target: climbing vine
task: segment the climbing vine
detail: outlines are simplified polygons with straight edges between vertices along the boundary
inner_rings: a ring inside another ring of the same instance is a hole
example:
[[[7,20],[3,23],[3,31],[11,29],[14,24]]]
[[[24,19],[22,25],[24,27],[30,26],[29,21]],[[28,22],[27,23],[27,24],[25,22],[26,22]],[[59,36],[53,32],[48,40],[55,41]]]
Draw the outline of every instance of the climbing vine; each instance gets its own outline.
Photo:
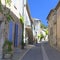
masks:
[[[0,12],[2,12],[2,7],[1,0],[0,1]]]
[[[11,5],[11,0],[5,0],[5,3],[9,5],[10,7]]]
[[[20,16],[20,21],[23,25],[24,24],[24,20],[23,16]]]
[[[11,20],[11,15],[9,14],[5,14],[6,17],[8,22]]]

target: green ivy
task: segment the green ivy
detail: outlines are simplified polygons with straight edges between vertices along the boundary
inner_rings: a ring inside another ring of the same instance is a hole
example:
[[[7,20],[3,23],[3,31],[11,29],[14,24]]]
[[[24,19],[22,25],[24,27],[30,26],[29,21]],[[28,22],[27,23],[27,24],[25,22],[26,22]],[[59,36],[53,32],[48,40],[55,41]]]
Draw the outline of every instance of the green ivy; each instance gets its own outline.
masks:
[[[9,14],[5,14],[6,17],[8,21],[8,23],[11,19],[11,15]]]
[[[23,25],[24,24],[24,20],[23,16],[20,16],[20,21]]]
[[[1,0],[0,1],[0,12],[2,12],[2,7]]]
[[[11,6],[11,0],[5,0],[6,4],[9,4],[7,5]]]
[[[40,27],[41,25],[41,28],[46,29],[48,27],[46,26],[45,25],[41,23]]]
[[[38,38],[40,38],[40,40],[45,37],[44,36],[42,33],[38,35]]]
[[[20,16],[20,21],[22,25],[22,39],[21,44],[21,48],[24,49],[24,39],[23,41],[24,37],[24,20],[23,16]]]
[[[45,31],[46,35],[48,35],[48,30]]]

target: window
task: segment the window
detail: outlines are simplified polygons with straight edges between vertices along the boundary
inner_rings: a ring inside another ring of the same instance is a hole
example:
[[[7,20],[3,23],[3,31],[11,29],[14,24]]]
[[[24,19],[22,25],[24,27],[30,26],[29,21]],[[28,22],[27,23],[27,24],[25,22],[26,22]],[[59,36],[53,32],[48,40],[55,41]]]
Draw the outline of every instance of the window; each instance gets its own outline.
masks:
[[[17,10],[16,6],[13,7]]]

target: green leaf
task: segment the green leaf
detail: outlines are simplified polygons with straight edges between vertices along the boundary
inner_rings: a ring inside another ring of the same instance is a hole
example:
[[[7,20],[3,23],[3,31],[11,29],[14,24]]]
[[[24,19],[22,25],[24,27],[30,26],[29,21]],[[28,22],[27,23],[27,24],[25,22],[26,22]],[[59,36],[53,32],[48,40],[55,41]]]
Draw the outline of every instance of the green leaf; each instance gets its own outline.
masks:
[[[22,15],[20,18],[20,21],[23,25],[24,23],[24,19]]]
[[[46,35],[48,35],[48,30],[45,31]]]
[[[41,39],[44,38],[44,35],[42,33],[37,36]]]
[[[4,15],[6,16],[8,23],[11,19],[11,16],[8,14],[10,13]]]
[[[2,12],[2,7],[1,0],[0,1],[0,12]]]
[[[46,29],[47,27],[43,24],[41,22],[41,28]]]
[[[9,4],[7,5],[11,6],[11,0],[5,0],[6,4]]]

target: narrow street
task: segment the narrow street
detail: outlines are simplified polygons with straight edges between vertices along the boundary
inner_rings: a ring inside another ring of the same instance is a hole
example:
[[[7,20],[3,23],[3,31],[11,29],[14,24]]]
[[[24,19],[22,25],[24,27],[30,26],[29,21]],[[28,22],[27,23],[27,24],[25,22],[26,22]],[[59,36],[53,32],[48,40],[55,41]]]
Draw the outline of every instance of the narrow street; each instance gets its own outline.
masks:
[[[35,47],[34,47],[31,49],[30,50],[23,58],[22,60],[43,60],[43,58],[41,50],[41,44],[36,44]]]
[[[48,43],[42,43],[40,44],[36,44],[35,47],[34,47],[28,51],[24,57],[23,56],[22,60],[60,60],[60,52],[55,49],[51,47],[50,46]]]

